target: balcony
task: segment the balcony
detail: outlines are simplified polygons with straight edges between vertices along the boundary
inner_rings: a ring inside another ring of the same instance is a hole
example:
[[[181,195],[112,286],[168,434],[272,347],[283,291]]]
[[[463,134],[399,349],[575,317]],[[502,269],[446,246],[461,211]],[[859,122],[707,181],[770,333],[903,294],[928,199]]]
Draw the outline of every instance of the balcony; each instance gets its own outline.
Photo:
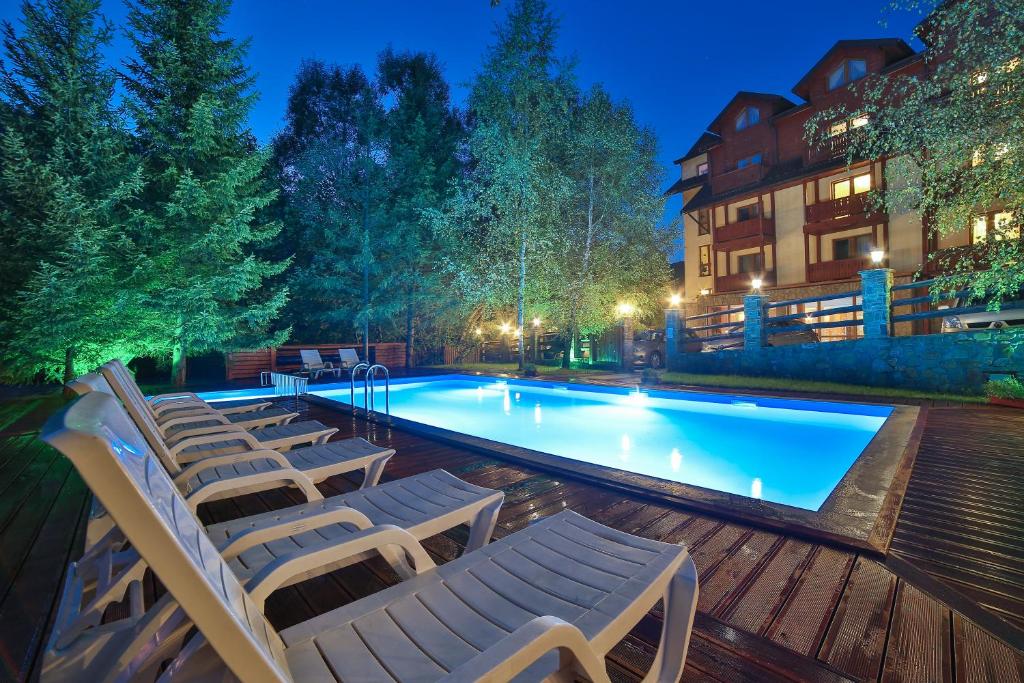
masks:
[[[774,219],[769,217],[759,216],[745,220],[736,222],[715,228],[713,232],[713,241],[717,248],[718,246],[740,240],[746,240],[759,245],[762,239],[774,239],[775,230]],[[727,244],[729,249],[746,248],[741,244]]]
[[[739,273],[730,275],[720,276],[715,278],[715,292],[718,293],[736,291],[749,291],[751,288],[751,280],[755,277],[761,277],[763,282],[764,287],[773,286],[776,282],[776,276],[774,271],[766,271],[762,274],[758,273]]]
[[[926,276],[931,277],[966,270],[973,270],[985,267],[981,251],[973,245],[960,245],[962,246],[949,247],[939,250],[929,255],[923,269]]]
[[[718,194],[759,182],[762,178],[765,171],[765,163],[749,164],[742,168],[736,168],[713,175],[711,183],[714,194]]]
[[[805,233],[812,234],[820,234],[848,227],[852,224],[884,220],[884,214],[874,211],[869,212],[868,193],[864,192],[832,200],[828,200],[805,206]]]
[[[853,258],[819,262],[807,265],[807,282],[821,282],[835,280],[851,279],[857,276],[858,272],[870,267],[868,259],[863,257]]]

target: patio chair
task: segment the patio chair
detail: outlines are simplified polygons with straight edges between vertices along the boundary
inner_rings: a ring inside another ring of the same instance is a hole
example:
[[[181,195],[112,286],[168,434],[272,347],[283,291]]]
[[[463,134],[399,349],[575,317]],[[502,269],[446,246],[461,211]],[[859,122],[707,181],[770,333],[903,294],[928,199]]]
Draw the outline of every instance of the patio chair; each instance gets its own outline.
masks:
[[[318,350],[314,349],[312,350],[300,350],[300,354],[302,363],[302,370],[309,373],[311,379],[315,380],[325,373],[333,374],[336,378],[340,376],[340,369],[334,367],[333,363],[323,361]]]
[[[168,444],[153,421],[141,411],[134,411],[122,399],[123,409],[139,430],[193,508],[202,503],[287,486],[296,486],[311,501],[323,499],[314,484],[335,475],[364,470],[362,489],[377,485],[387,461],[395,454],[394,449],[379,447],[360,437],[339,440],[282,452],[268,448],[253,435],[261,431],[206,435],[185,440],[173,445]],[[241,452],[217,455],[186,456],[197,439],[238,439],[245,449]],[[68,384],[79,395],[98,393],[121,399],[104,376],[92,372]]]
[[[157,395],[145,399],[155,414],[162,415],[166,412],[171,412],[200,409],[204,408],[218,412],[225,415],[263,410],[272,406],[272,403],[261,398],[251,399],[240,399],[228,401],[220,401],[215,404],[208,403],[193,392],[175,392]],[[123,362],[117,359],[113,359],[107,363],[115,366],[129,377],[133,377],[131,372]]]
[[[78,636],[63,671],[91,680],[151,676],[170,658],[161,680],[313,681],[427,680],[464,681],[552,678],[566,682],[579,675],[593,681],[609,681],[602,658],[663,598],[665,619],[659,649],[646,680],[679,681],[687,652],[698,592],[695,568],[684,547],[631,536],[566,510],[438,567],[409,532],[388,524],[355,532],[339,543],[317,543],[276,559],[242,586],[191,513],[187,503],[143,439],[111,397],[96,393],[83,397],[51,418],[42,431],[42,439],[62,451],[115,519],[118,526],[167,589],[167,594],[127,626],[89,629]],[[263,613],[265,598],[282,585],[320,565],[375,551],[404,565],[411,579],[278,632]],[[194,625],[198,633],[185,642]]]
[[[123,374],[117,365],[108,363],[100,367],[101,373],[137,423],[150,422],[169,447],[175,449],[182,461],[186,462],[207,456],[234,453],[246,450],[246,444],[256,443],[258,448],[283,451],[304,443],[322,444],[338,430],[316,421],[290,422],[286,424],[248,430],[242,426],[233,424],[224,416],[206,415],[203,423],[160,425],[134,380],[129,375]]]
[[[350,370],[361,362],[355,349],[349,348],[343,348],[338,351],[339,355],[340,369]]]

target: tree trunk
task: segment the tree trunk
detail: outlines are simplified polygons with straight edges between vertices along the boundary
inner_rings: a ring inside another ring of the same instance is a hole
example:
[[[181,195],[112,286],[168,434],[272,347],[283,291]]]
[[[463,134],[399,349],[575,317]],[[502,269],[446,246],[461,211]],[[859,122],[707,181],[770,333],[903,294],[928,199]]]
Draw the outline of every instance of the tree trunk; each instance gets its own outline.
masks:
[[[69,346],[65,351],[65,357],[63,378],[64,390],[64,397],[71,398],[75,395],[73,391],[67,387],[68,383],[75,379],[74,363],[75,349]]]
[[[570,299],[569,333],[568,350],[563,356],[562,368],[570,368],[570,359],[577,347],[578,333],[577,318],[579,307],[579,303],[582,299],[586,287],[591,259],[594,235],[597,225],[594,218],[594,206],[595,184],[592,172],[589,178],[587,215],[587,229],[582,262],[574,294]]]
[[[369,199],[369,183],[367,182],[364,189],[364,201],[362,209],[363,229],[363,281],[362,285],[363,305],[363,360],[369,364],[369,325],[370,303],[369,269],[370,249],[370,239],[368,205]]]
[[[181,387],[186,384],[187,370],[187,359],[185,346],[183,341],[179,339],[175,344],[173,349],[172,364],[172,382],[174,386]]]
[[[526,261],[527,247],[525,229],[521,234],[519,273],[519,282],[517,308],[517,330],[519,347],[518,362],[518,370],[523,371],[525,362],[524,325],[525,316],[524,314],[525,300],[526,276]]]
[[[412,293],[410,289],[407,295],[406,316],[406,335],[405,362],[406,368],[411,368],[414,364],[414,335],[415,331],[414,327],[414,310]]]

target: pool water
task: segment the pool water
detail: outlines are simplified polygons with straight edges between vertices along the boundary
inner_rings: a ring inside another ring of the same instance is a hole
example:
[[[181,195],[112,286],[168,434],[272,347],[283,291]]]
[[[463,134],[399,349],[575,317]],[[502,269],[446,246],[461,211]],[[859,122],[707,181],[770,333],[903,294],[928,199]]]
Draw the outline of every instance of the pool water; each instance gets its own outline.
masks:
[[[486,439],[626,471],[817,511],[893,410],[884,406],[668,392],[652,392],[578,385],[567,387],[548,383],[461,376],[391,382],[390,414],[404,419]],[[349,387],[311,388],[313,394],[348,404]],[[208,398],[234,398],[242,394],[224,391]],[[378,385],[376,407],[383,411],[384,395]],[[356,404],[362,406],[362,388],[356,389]]]

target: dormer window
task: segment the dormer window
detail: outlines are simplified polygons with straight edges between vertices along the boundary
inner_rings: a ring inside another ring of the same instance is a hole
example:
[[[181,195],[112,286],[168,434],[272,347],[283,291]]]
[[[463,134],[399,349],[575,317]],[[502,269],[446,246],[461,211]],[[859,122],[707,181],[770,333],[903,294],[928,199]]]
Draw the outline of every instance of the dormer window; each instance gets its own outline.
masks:
[[[749,157],[741,159],[737,162],[737,169],[741,169],[753,165],[760,164],[762,160],[762,155],[759,153]]]
[[[737,117],[735,123],[735,127],[737,131],[745,129],[759,122],[759,110],[754,107],[745,107]]]
[[[867,74],[866,61],[862,59],[846,60],[828,75],[828,89],[831,91],[848,84],[861,78]]]

